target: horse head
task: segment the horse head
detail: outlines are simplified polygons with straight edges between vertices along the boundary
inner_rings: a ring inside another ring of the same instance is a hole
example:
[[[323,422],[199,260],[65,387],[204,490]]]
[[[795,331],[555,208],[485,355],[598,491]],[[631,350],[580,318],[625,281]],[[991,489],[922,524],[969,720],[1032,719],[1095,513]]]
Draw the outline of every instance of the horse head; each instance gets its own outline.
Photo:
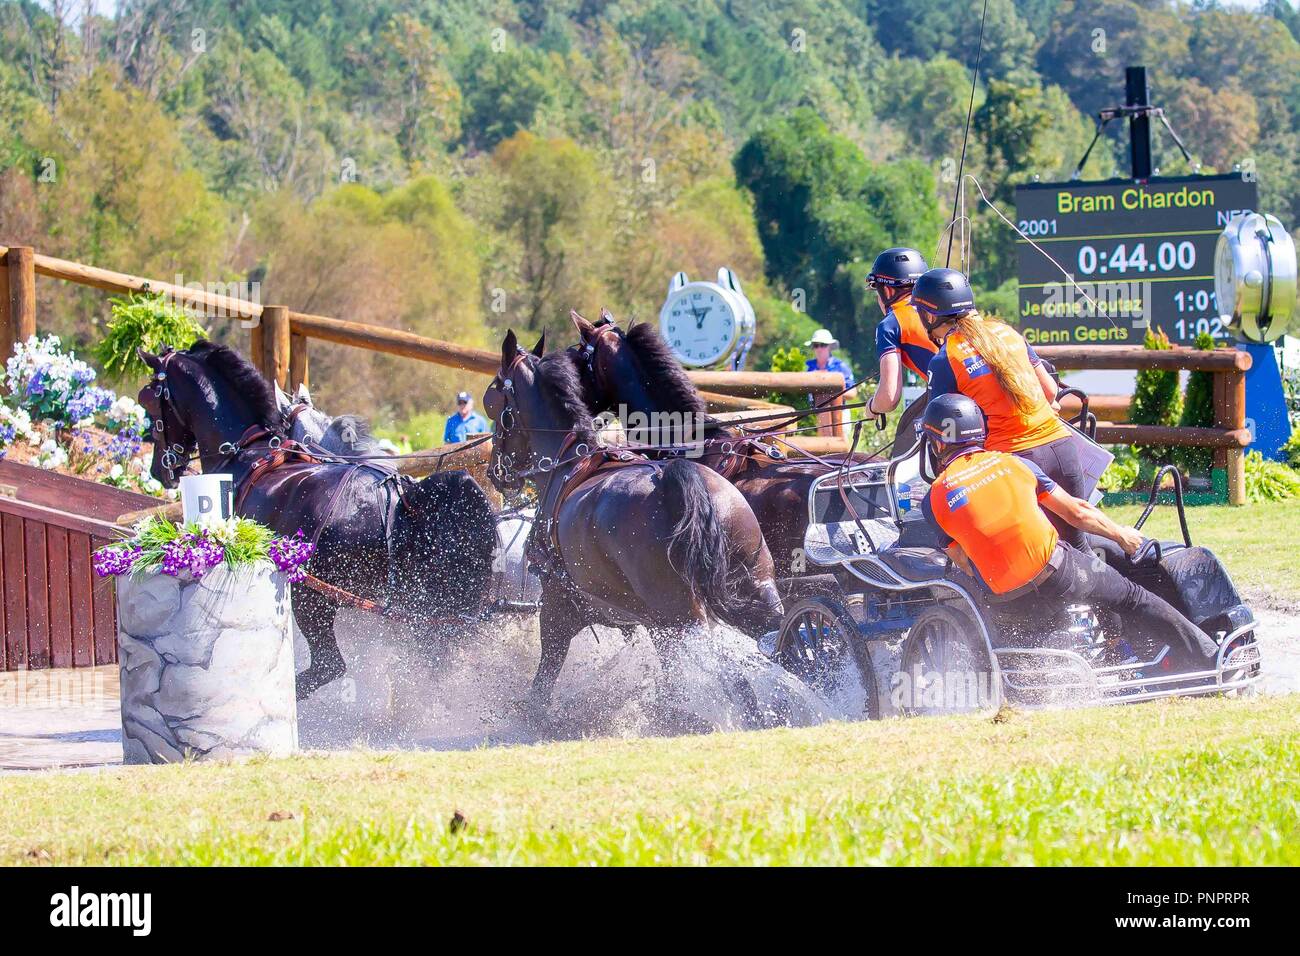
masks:
[[[136,353],[151,371],[150,379],[137,395],[137,401],[145,409],[151,423],[153,450],[150,469],[151,476],[167,488],[176,487],[197,453],[197,439],[177,397],[189,391],[188,379],[181,371],[178,352],[169,346],[157,355],[140,348]]]
[[[531,351],[520,346],[513,331],[508,332],[503,342],[499,370],[482,397],[482,407],[494,424],[489,477],[501,492],[518,491],[528,479],[551,472],[563,447],[572,440],[595,447],[589,394],[572,351],[562,350],[544,354],[544,334]]]
[[[137,354],[152,372],[150,380],[139,393],[138,400],[152,420],[153,453],[150,474],[166,487],[175,488],[193,460],[217,457],[226,444],[237,441],[251,425],[259,424],[272,429],[279,427],[276,394],[254,366],[230,349],[202,339],[184,351],[167,348],[156,355],[140,349]]]
[[[640,376],[635,357],[626,346],[626,336],[609,311],[602,308],[599,322],[592,323],[576,311],[571,310],[570,317],[579,335],[581,344],[577,348],[577,356],[590,394],[592,409],[598,413],[613,409],[620,400],[619,383],[631,376]]]

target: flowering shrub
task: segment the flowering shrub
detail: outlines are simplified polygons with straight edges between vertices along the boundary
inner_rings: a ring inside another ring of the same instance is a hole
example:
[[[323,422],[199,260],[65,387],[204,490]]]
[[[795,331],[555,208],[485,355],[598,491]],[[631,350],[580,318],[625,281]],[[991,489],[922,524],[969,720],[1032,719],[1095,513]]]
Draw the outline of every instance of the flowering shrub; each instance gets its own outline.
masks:
[[[35,445],[41,441],[38,434],[33,428],[30,417],[24,409],[0,405],[0,457],[4,456],[6,446],[17,440],[22,440],[30,444]]]
[[[237,517],[201,528],[195,524],[179,526],[165,518],[150,516],[137,525],[131,539],[102,548],[93,555],[94,569],[101,577],[156,572],[178,577],[184,575],[199,579],[223,562],[230,568],[248,567],[267,560],[296,583],[305,578],[307,564],[315,551],[315,545],[305,539],[301,531],[290,537],[277,537],[266,527],[251,519]]]
[[[108,409],[113,399],[112,393],[92,385],[97,374],[87,364],[61,352],[59,336],[32,336],[28,341],[15,345],[15,354],[6,361],[5,383],[10,392],[33,417],[70,425],[90,420],[97,411]]]
[[[162,485],[148,474],[148,465],[142,454],[149,423],[146,410],[133,399],[95,385],[95,371],[62,349],[58,336],[33,337],[15,347],[15,353],[5,364],[4,381],[10,393],[0,407],[0,458],[11,444],[20,440],[31,446],[30,462],[38,467],[62,470],[117,487],[158,496],[164,493]]]

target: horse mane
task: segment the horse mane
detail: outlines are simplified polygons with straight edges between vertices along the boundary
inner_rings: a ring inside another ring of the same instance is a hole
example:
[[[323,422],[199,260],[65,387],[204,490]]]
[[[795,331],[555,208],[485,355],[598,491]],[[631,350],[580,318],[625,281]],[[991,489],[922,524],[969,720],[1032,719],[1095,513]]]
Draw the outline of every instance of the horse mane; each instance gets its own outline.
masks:
[[[692,381],[672,353],[668,344],[652,323],[643,322],[633,325],[623,333],[624,340],[632,352],[643,373],[644,383],[664,412],[689,412],[704,417],[707,412],[707,404]]]
[[[578,431],[580,439],[589,442],[593,439],[591,401],[588,391],[588,386],[580,372],[576,352],[566,349],[547,353],[532,364],[543,394],[555,413],[564,421],[570,424]]]
[[[278,404],[273,387],[251,363],[232,349],[202,338],[193,344],[185,353],[201,362],[208,371],[224,379],[234,392],[248,404],[257,424],[271,426],[279,421],[280,417]]]

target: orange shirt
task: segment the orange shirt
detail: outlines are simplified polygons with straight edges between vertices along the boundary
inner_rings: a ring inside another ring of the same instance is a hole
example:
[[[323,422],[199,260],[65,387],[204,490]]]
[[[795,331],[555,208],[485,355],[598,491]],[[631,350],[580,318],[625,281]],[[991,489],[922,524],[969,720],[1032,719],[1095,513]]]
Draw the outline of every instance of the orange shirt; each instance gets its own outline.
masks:
[[[930,364],[931,395],[958,392],[974,400],[985,414],[988,424],[986,447],[991,450],[1015,452],[1037,447],[1069,435],[1068,428],[1052,409],[1040,390],[1036,390],[1034,406],[1028,413],[1021,413],[996,378],[991,367],[959,331],[953,330]],[[1016,358],[1031,375],[1039,360],[1016,330],[1001,322],[986,322],[988,329],[1008,343]]]
[[[878,359],[893,352],[898,352],[903,365],[923,379],[927,378],[929,364],[938,348],[930,339],[911,300],[911,295],[906,295],[895,302],[876,328],[876,346]]]
[[[1035,465],[1009,454],[978,449],[955,458],[931,486],[926,510],[947,536],[961,546],[993,593],[1003,594],[1029,583],[1045,568],[1058,543],[1058,535],[1038,503],[1056,487]]]

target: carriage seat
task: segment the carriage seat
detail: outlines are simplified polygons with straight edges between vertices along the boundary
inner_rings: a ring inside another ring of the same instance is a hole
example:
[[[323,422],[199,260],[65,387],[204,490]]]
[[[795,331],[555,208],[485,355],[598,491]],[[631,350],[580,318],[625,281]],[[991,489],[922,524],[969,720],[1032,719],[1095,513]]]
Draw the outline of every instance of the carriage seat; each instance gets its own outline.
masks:
[[[880,553],[881,560],[893,571],[905,580],[921,583],[944,578],[951,564],[943,551],[925,547],[892,547]]]
[[[893,522],[885,519],[863,519],[861,523],[850,521],[819,523],[810,523],[805,531],[803,551],[808,561],[814,565],[827,566],[841,565],[889,547],[898,540],[898,528]]]

